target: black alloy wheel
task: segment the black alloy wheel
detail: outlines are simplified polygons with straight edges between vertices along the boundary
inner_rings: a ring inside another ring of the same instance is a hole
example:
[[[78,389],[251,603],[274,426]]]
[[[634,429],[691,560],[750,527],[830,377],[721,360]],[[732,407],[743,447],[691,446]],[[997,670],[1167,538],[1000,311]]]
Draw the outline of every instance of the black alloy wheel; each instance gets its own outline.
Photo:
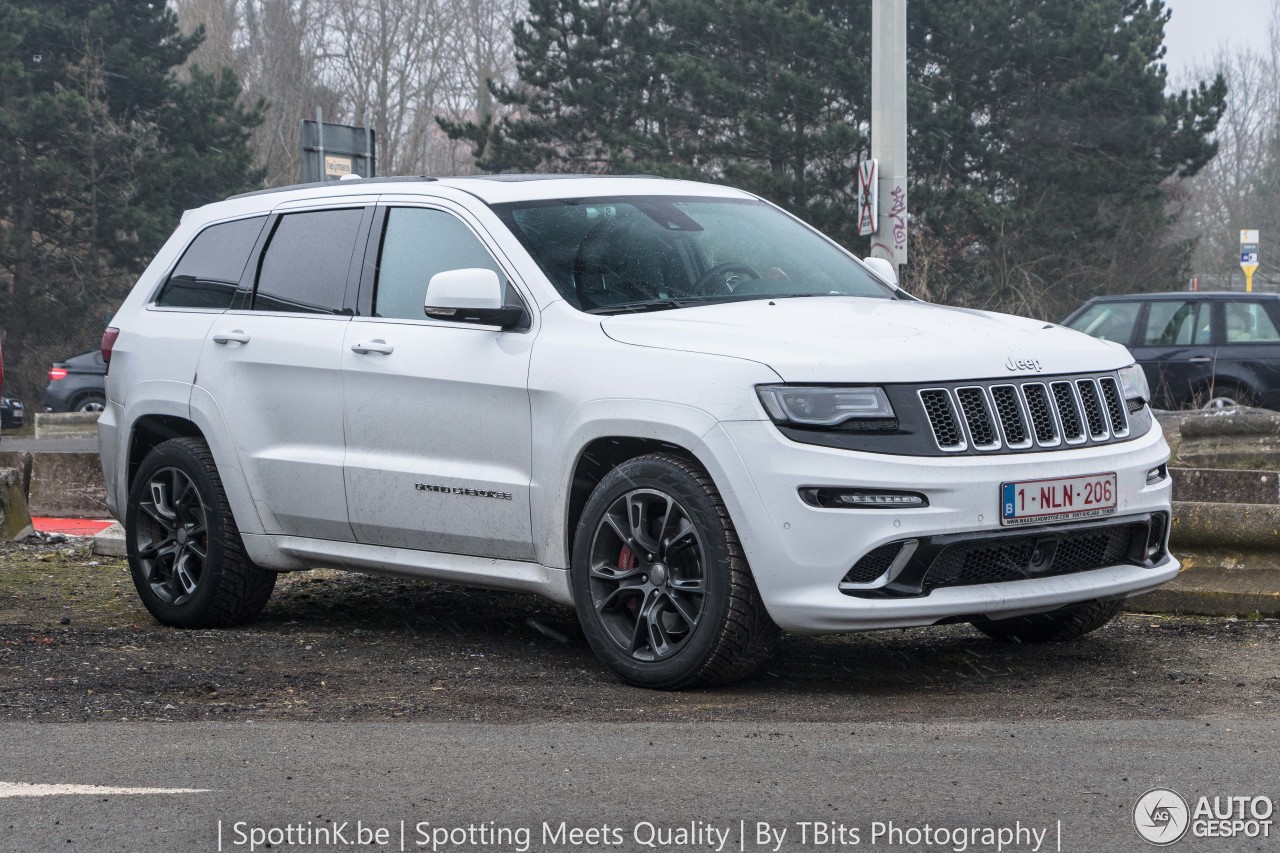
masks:
[[[125,518],[126,550],[135,587],[146,608],[163,624],[186,628],[224,627],[249,621],[261,612],[273,589],[277,573],[259,568],[248,558],[215,463],[208,447],[199,438],[177,438],[159,444],[146,455],[131,483]]]
[[[592,545],[590,568],[592,602],[607,633],[619,649],[639,661],[656,661],[671,657],[685,647],[703,615],[706,592],[705,566],[708,560],[700,537],[687,512],[673,497],[655,489],[633,489],[615,499],[599,520]]]
[[[760,598],[728,512],[710,476],[692,459],[671,453],[655,453],[625,461],[602,478],[586,502],[573,539],[570,579],[579,620],[589,644],[599,657],[625,681],[649,688],[674,689],[729,683],[749,676],[771,655],[779,635]]]
[[[136,553],[149,587],[159,600],[170,606],[180,606],[188,601],[196,592],[208,558],[208,531],[206,506],[195,484],[186,473],[175,467],[164,467],[156,470],[148,479],[144,492],[145,496],[138,504],[141,514],[137,523]]]

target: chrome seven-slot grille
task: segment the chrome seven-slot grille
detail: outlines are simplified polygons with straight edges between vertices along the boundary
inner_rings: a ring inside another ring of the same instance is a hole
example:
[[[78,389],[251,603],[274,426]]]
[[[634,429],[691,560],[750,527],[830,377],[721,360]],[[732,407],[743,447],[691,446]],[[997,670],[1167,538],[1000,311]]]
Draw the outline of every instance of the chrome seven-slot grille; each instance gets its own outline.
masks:
[[[1115,375],[1050,378],[1012,382],[1000,381],[921,389],[918,393],[938,449],[948,452],[1042,449],[1104,443],[1129,436],[1129,411]]]

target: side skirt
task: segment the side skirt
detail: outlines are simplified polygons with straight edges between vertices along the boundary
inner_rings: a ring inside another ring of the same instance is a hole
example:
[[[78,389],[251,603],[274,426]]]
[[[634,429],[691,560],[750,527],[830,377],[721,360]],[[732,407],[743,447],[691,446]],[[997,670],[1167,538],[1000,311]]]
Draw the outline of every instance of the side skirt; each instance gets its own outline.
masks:
[[[531,593],[571,606],[572,598],[567,571],[531,562],[433,552],[301,537],[246,534],[242,536],[251,559],[264,568],[287,571],[321,567],[400,577],[409,577],[490,589]]]

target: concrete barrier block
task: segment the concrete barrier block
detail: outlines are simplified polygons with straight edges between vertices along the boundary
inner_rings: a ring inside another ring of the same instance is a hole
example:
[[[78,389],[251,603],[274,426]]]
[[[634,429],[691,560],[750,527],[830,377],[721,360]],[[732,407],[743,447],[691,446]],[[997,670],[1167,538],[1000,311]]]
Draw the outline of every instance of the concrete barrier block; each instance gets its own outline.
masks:
[[[1170,472],[1173,483],[1173,497],[1174,501],[1217,503],[1269,504],[1280,504],[1280,473],[1260,470],[1171,468]]]
[[[100,416],[99,412],[75,413],[35,413],[35,438],[94,437],[97,433],[97,422]]]
[[[12,468],[18,470],[22,479],[22,488],[24,496],[29,495],[32,460],[32,453],[21,451],[6,451],[0,450],[0,468]]]
[[[121,524],[117,521],[109,527],[93,537],[92,549],[94,554],[104,556],[122,558],[126,556],[125,532]]]
[[[32,514],[36,516],[94,518],[109,518],[100,460],[98,453],[35,453],[33,457],[29,504]]]
[[[1211,565],[1193,566],[1183,570],[1175,579],[1153,591],[1127,600],[1125,606],[1127,610],[1139,612],[1241,617],[1255,615],[1270,617],[1280,616],[1280,568],[1272,567],[1237,568]]]
[[[1180,548],[1193,548],[1199,546],[1250,549],[1280,549],[1280,506],[1272,504],[1235,504],[1175,501],[1173,505],[1173,516],[1171,530],[1171,546],[1176,552]]]
[[[1229,410],[1206,411],[1188,414],[1180,419],[1180,431],[1184,440],[1201,437],[1210,437],[1227,435],[1236,436],[1251,436],[1280,438],[1280,413],[1256,409],[1237,409]]]
[[[1179,467],[1200,468],[1261,469],[1280,469],[1280,436],[1222,434],[1209,437],[1183,437],[1175,462]]]
[[[26,537],[33,532],[30,515],[22,484],[22,474],[15,468],[0,468],[0,542]]]

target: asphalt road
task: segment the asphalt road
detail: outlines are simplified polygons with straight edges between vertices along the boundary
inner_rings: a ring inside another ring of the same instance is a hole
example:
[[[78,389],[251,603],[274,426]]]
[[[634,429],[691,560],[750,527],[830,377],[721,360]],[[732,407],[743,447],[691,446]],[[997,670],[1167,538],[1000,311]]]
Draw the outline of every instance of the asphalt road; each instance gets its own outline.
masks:
[[[725,850],[1129,851],[1147,849],[1132,825],[1135,802],[1148,789],[1166,785],[1186,797],[1280,796],[1280,622],[1127,615],[1077,643],[1032,646],[994,643],[963,625],[826,638],[788,637],[761,676],[734,687],[676,693],[637,690],[619,683],[592,658],[568,611],[534,598],[326,571],[283,578],[260,621],[229,631],[181,631],[159,627],[140,607],[124,566],[65,546],[20,545],[0,549],[0,851],[200,851],[221,849],[282,851],[399,850],[402,820],[406,850],[430,850],[435,828],[463,830],[434,850],[564,851],[716,850],[712,828],[731,832]],[[897,830],[1016,829],[1050,833],[1005,844],[874,835],[892,822]],[[251,833],[294,825],[317,835],[343,823],[344,844],[300,843]],[[1182,839],[1173,850],[1280,850],[1280,841]],[[384,843],[360,844],[356,822],[387,831]],[[756,821],[788,835],[757,844]],[[812,821],[846,843],[816,843]],[[543,821],[554,834],[562,823],[582,836],[543,837]],[[136,793],[28,785],[148,789]],[[467,835],[469,825],[508,836]]]
[[[880,850],[955,849],[955,843],[928,846],[873,833],[876,823],[904,829],[986,827],[1046,831],[1039,850],[1120,851],[1143,847],[1131,823],[1135,800],[1150,788],[1168,785],[1185,796],[1275,793],[1275,747],[1280,731],[1276,722],[1104,721],[1051,723],[883,723],[862,725],[697,723],[652,724],[621,719],[617,722],[502,725],[395,723],[301,724],[8,724],[0,728],[0,850],[218,850],[220,821],[222,850],[249,850],[253,828],[329,828],[346,821],[346,845],[272,845],[272,850],[324,849],[431,850],[432,831],[471,827],[512,830],[510,842],[447,843],[435,849],[517,850],[520,828],[530,829],[529,850],[645,850],[651,825],[657,850],[717,849],[709,827],[730,831],[725,849],[768,850],[846,849],[856,827],[861,848]],[[4,781],[196,789],[198,793],[5,797]],[[616,828],[620,844],[558,843],[554,835],[563,820],[568,828]],[[1275,839],[1227,844],[1186,838],[1176,850],[1274,850]],[[846,845],[817,844],[805,822],[844,825]],[[357,820],[368,830],[387,829],[387,844],[356,844]],[[781,843],[757,844],[760,820],[787,832]],[[694,844],[657,834],[689,828]],[[1033,850],[1033,835],[1003,849]]]

